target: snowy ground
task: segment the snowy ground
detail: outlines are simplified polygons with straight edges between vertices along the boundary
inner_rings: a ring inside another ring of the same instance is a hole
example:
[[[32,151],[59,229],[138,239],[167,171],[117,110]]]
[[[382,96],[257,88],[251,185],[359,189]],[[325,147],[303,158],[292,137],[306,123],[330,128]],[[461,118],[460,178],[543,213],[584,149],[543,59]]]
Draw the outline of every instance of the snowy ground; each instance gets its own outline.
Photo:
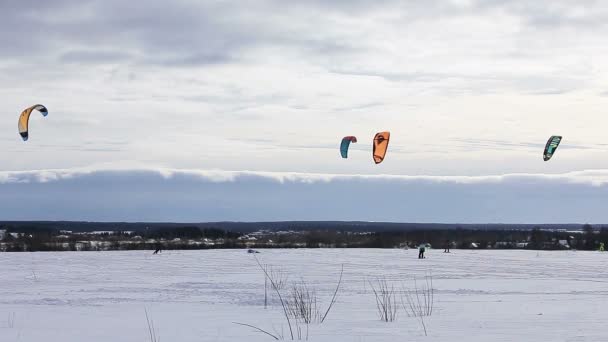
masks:
[[[417,251],[348,249],[263,250],[257,256],[261,262],[279,267],[290,275],[290,280],[304,280],[317,290],[323,308],[329,301],[343,263],[344,278],[337,302],[324,323],[310,325],[309,340],[314,341],[601,341],[608,341],[608,271],[608,253],[589,252],[483,251],[454,250],[450,255],[437,250],[430,251],[426,260],[417,260]],[[0,253],[0,341],[46,341],[129,342],[150,341],[145,309],[153,322],[161,341],[171,342],[202,341],[272,341],[272,338],[231,322],[252,324],[273,332],[282,331],[289,340],[288,329],[280,308],[274,300],[269,309],[264,309],[264,277],[252,255],[243,250],[209,250],[205,251],[169,251],[154,256],[150,251],[114,252]],[[379,321],[373,295],[368,282],[383,276],[400,289],[402,283],[410,287],[412,277],[422,278],[429,270],[433,273],[436,303],[434,315],[427,319],[428,337],[416,319],[408,317],[401,307],[396,322],[388,323]]]

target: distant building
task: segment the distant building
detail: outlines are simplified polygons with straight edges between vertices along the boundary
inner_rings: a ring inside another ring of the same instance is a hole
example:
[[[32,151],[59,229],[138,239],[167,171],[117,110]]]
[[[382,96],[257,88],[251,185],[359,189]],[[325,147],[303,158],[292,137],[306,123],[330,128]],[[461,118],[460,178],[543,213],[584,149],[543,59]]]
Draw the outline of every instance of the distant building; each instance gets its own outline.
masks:
[[[208,246],[214,246],[215,244],[216,243],[211,240],[207,238],[204,238],[202,241],[203,245]]]
[[[75,244],[75,250],[77,251],[81,251],[90,249],[91,243],[90,241],[77,241]]]
[[[246,235],[244,235],[239,237],[238,236],[237,240],[246,241],[257,241],[257,238],[256,238],[252,236]]]

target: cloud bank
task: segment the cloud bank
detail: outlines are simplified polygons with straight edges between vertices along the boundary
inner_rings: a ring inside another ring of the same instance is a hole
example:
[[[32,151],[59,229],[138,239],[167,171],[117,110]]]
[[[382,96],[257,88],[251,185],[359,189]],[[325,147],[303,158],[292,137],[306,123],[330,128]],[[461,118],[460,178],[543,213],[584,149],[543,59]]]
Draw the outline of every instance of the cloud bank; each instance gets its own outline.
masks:
[[[513,174],[473,177],[445,176],[356,175],[204,170],[188,170],[157,168],[116,169],[81,168],[77,169],[0,172],[0,217],[4,220],[80,220],[103,221],[168,221],[191,222],[214,221],[335,220],[466,223],[533,223],[608,222],[608,214],[605,210],[605,204],[608,199],[608,170],[592,170],[559,174]]]

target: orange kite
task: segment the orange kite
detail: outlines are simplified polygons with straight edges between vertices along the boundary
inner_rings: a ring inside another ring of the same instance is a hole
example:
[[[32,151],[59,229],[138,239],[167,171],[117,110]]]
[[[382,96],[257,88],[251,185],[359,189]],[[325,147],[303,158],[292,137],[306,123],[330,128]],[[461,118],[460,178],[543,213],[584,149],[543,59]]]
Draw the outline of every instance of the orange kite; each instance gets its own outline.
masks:
[[[390,138],[390,132],[380,132],[375,135],[373,143],[373,158],[376,164],[380,164],[384,159],[387,151]]]

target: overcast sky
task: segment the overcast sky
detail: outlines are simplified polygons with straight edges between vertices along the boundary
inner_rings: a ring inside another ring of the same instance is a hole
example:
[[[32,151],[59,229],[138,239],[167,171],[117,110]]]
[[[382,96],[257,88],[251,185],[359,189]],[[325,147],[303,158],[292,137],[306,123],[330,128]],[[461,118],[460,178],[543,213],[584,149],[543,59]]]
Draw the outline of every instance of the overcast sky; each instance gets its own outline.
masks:
[[[386,220],[441,222],[541,222],[608,221],[608,215],[590,204],[608,200],[607,186],[593,178],[608,168],[608,114],[608,3],[600,1],[400,1],[384,0],[284,1],[147,1],[143,3],[118,0],[0,0],[0,179],[0,216],[7,218],[137,220],[159,220],[382,219],[355,207],[335,207],[335,181],[267,185],[266,174],[341,175],[339,185],[357,190],[342,197],[383,196],[367,177],[377,175],[408,176],[403,178],[382,178],[383,188],[404,190],[392,193],[396,199],[416,186],[416,210],[395,204]],[[103,213],[84,208],[87,203],[92,209],[122,178],[122,189],[136,189],[143,171],[147,194],[171,194],[171,205],[161,212],[141,194],[130,194],[129,202],[106,201]],[[255,177],[215,184],[211,193],[206,178],[188,178],[189,185],[157,176],[159,168],[187,172],[255,171]],[[49,117],[32,116],[29,142],[20,140],[15,123],[21,110],[37,102],[49,107]],[[373,165],[370,142],[376,131],[392,131],[388,157],[381,165]],[[30,206],[6,206],[17,192],[21,201],[53,202],[53,211],[29,216]],[[550,135],[564,135],[561,147],[550,162],[542,162],[542,149]],[[20,174],[70,173],[76,178],[13,181]],[[507,182],[427,182],[468,176],[475,179],[512,174]],[[358,136],[347,161],[340,158],[337,146],[344,135]],[[250,198],[284,199],[279,210],[259,209]],[[563,200],[547,201],[532,194],[556,188]],[[316,206],[302,212],[302,201],[288,200],[301,193]],[[463,199],[470,210],[454,208],[453,195]],[[553,208],[534,218],[528,211],[530,207]],[[529,184],[525,192],[506,194],[511,186]],[[584,172],[588,183],[572,182],[571,175]],[[185,205],[184,201],[205,203],[205,209]],[[217,194],[217,201],[203,201],[210,193]],[[366,203],[367,208],[383,206],[377,201]],[[87,191],[74,192],[74,182]],[[489,210],[500,206],[501,215]],[[477,196],[479,191],[498,194]],[[83,208],[70,206],[76,200]]]

